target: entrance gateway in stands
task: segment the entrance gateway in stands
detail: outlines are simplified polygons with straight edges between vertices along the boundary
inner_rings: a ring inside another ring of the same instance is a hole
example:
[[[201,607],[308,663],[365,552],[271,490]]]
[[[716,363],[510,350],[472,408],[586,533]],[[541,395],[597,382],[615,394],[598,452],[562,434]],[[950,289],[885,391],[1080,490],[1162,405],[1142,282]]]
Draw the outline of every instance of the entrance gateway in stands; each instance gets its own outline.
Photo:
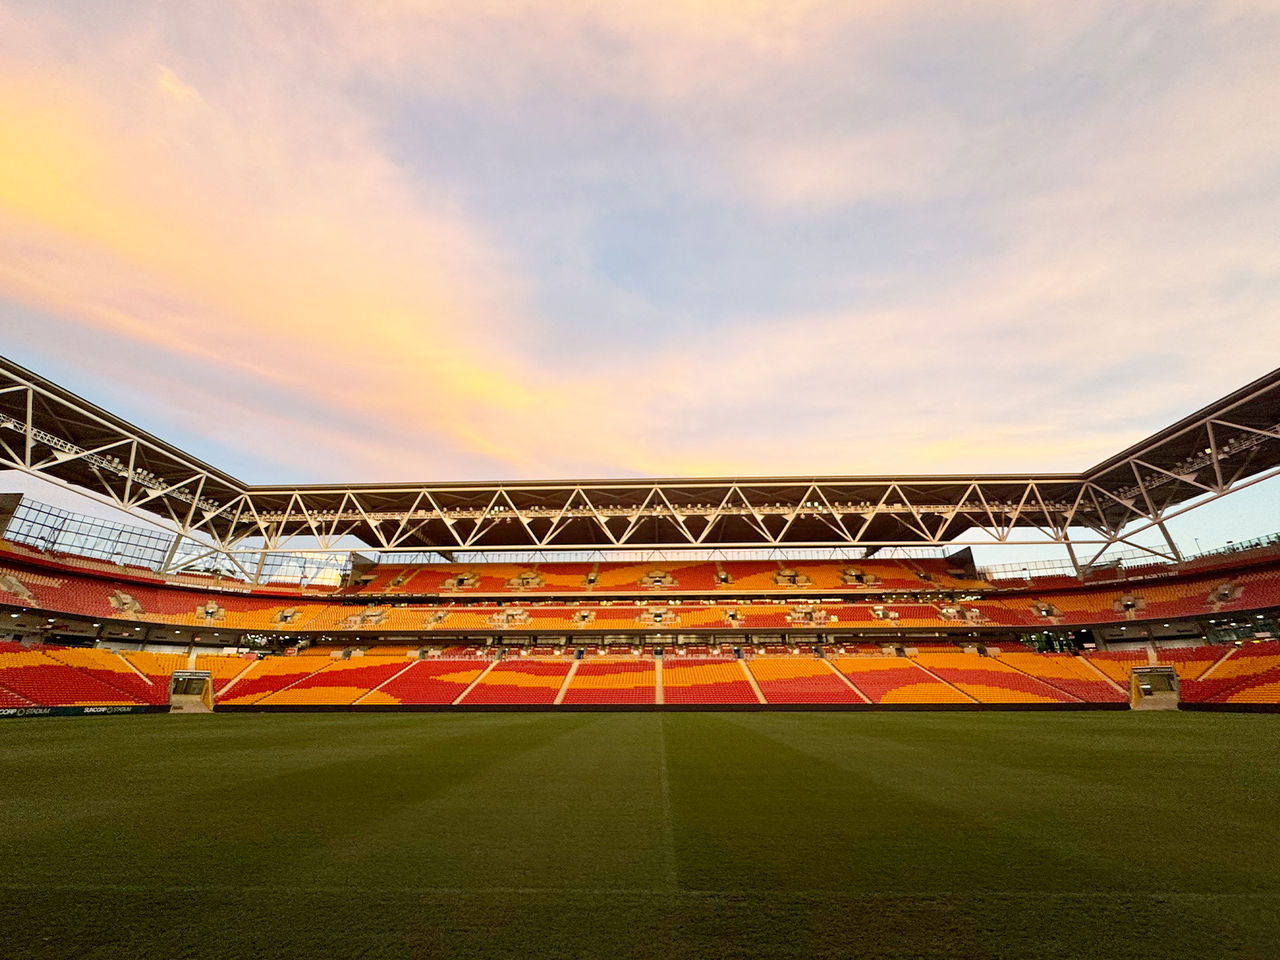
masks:
[[[177,670],[171,675],[169,700],[172,713],[208,713],[213,711],[214,701],[212,673],[208,671],[186,670]]]

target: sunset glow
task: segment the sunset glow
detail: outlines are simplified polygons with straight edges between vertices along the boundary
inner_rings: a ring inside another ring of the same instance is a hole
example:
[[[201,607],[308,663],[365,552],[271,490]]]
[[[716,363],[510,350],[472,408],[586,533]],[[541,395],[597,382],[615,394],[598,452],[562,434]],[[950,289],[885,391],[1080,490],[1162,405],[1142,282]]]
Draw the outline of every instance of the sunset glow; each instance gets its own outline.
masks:
[[[0,1],[0,318],[4,353],[251,481],[1078,470],[1275,366],[1280,352],[1280,132],[1274,103],[1280,84],[1280,15],[1274,5],[1242,3],[979,3],[959,5],[803,2],[535,3],[16,3]]]

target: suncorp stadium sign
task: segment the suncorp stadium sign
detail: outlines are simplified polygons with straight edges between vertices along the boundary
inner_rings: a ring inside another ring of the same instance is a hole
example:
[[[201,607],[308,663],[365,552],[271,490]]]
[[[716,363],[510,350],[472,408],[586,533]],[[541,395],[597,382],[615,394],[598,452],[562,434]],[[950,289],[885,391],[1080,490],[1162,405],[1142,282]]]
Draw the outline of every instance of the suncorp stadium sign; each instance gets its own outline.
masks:
[[[169,713],[169,705],[140,705],[64,706],[33,706],[0,708],[0,719],[11,718],[57,716],[73,716],[118,714]]]

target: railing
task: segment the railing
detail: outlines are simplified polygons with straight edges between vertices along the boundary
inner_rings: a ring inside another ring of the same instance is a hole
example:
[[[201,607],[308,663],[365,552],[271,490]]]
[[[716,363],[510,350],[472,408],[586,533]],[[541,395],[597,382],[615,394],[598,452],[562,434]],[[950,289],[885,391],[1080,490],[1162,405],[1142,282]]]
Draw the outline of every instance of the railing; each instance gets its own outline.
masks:
[[[1270,547],[1280,547],[1280,532],[1242,541],[1229,541],[1225,546],[1184,556],[1181,564],[1138,550],[1128,550],[1110,554],[1104,563],[1095,566],[1090,580],[1097,581],[1099,572],[1114,568],[1118,580],[1126,571],[1139,568],[1154,568],[1167,567],[1171,573],[1206,558],[1243,553]],[[977,568],[980,575],[987,580],[1001,580],[1034,579],[1050,576],[1077,576],[1077,571],[1068,560],[1043,560],[1030,562],[982,566]]]

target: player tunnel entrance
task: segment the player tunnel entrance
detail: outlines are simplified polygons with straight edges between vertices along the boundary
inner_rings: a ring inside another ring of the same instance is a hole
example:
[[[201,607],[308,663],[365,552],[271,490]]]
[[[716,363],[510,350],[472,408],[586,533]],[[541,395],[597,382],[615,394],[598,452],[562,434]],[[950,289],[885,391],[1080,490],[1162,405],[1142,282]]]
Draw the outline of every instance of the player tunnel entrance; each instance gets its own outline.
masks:
[[[212,676],[209,671],[179,670],[171,675],[169,700],[172,713],[210,713],[213,708],[213,687]]]

